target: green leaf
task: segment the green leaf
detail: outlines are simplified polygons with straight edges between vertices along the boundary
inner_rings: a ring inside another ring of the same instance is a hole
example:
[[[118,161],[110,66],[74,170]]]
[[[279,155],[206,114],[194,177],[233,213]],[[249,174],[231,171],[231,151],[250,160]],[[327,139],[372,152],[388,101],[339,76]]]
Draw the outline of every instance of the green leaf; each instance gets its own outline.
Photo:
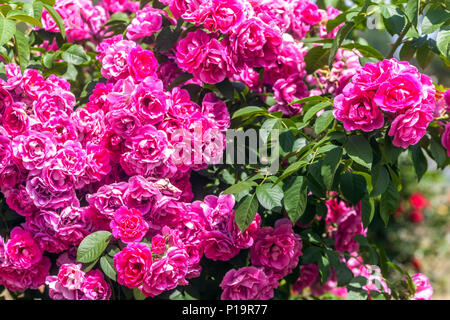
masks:
[[[100,259],[100,266],[104,274],[114,281],[117,281],[117,272],[114,268],[114,263],[113,258],[112,258],[109,256],[102,256]]]
[[[30,48],[28,40],[28,38],[23,32],[18,29],[17,29],[15,33],[15,38],[16,46],[18,54],[20,69],[21,67],[22,73],[27,68],[30,60]]]
[[[378,60],[383,60],[384,56],[376,49],[370,46],[361,44],[359,43],[349,43],[351,44],[346,44],[341,46],[342,48],[350,50],[355,49],[357,49],[360,53],[366,57],[372,57],[377,59]]]
[[[312,119],[319,111],[331,105],[331,102],[327,101],[325,101],[314,105],[307,110],[303,118],[303,120],[305,123]]]
[[[55,0],[38,0],[44,4],[46,4],[50,6],[54,6],[55,4]]]
[[[283,203],[287,213],[289,217],[293,224],[295,224],[305,211],[307,203],[307,188],[306,179],[302,176],[296,176],[293,180],[292,184],[288,187],[286,191],[283,199]]]
[[[7,19],[25,22],[35,26],[42,27],[42,26],[41,22],[32,16],[30,16],[26,14],[22,11],[18,10],[13,10],[9,11],[6,17]]]
[[[15,22],[11,20],[7,20],[0,16],[0,46],[2,46],[6,43],[12,38],[16,31],[16,24]]]
[[[371,172],[372,180],[372,184],[373,188],[371,193],[371,197],[375,197],[385,192],[389,184],[390,180],[390,178],[388,170],[383,166],[378,163],[377,165],[373,166]]]
[[[24,12],[28,15],[33,17],[39,21],[39,23],[42,15],[43,7],[43,3],[40,1],[33,1],[32,3],[28,2],[29,3],[24,3],[23,8]]]
[[[433,139],[431,139],[430,148],[431,154],[433,158],[436,162],[439,168],[440,167],[444,167],[447,158],[447,154],[445,149],[442,146],[442,145]]]
[[[53,63],[56,53],[52,53],[48,52],[42,56],[42,60],[43,64],[47,69],[51,69],[53,65]]]
[[[288,166],[284,171],[280,177],[279,177],[275,183],[276,184],[287,177],[293,174],[302,168],[308,165],[310,163],[307,161],[302,160],[295,162]]]
[[[408,19],[416,30],[418,30],[418,26],[420,7],[420,0],[408,0],[406,7],[406,15]]]
[[[406,17],[401,9],[394,5],[385,3],[380,4],[381,13],[384,19],[383,20],[386,28],[388,32],[392,35],[401,33],[405,27],[406,23]]]
[[[436,39],[437,46],[442,55],[448,59],[450,59],[450,28],[448,25],[447,27],[443,27],[438,33]]]
[[[345,145],[345,149],[350,158],[356,162],[370,169],[372,164],[373,159],[373,155],[371,147],[369,143],[365,137],[361,135],[355,136],[350,136]]]
[[[181,85],[194,77],[192,74],[185,72],[177,76],[170,85],[169,84],[168,90],[172,90],[173,88]]]
[[[333,63],[336,56],[337,51],[342,44],[345,39],[348,35],[355,27],[356,26],[355,22],[351,21],[348,21],[344,26],[340,28],[335,38],[334,39],[331,50],[328,57],[328,64],[331,70],[331,68]]]
[[[98,231],[88,235],[88,236],[83,239],[78,248],[77,255],[77,261],[84,263],[88,263],[93,261],[99,258],[108,245],[111,237],[111,232],[105,231]]]
[[[216,87],[223,96],[227,99],[234,99],[234,88],[232,84],[228,78],[225,78],[222,82],[215,84]]]
[[[160,52],[164,52],[169,50],[173,48],[173,47],[176,43],[181,33],[181,30],[176,29],[173,27],[166,27],[160,31],[156,39],[156,50]]]
[[[266,109],[262,107],[252,106],[247,106],[249,107],[245,107],[238,110],[233,114],[232,119],[234,119],[240,117],[248,118],[249,116],[257,114],[266,114],[267,112],[267,110]]]
[[[224,194],[236,194],[249,189],[252,187],[258,185],[253,181],[246,180],[238,182],[238,183],[231,186],[222,192]]]
[[[44,3],[44,7],[54,20],[58,27],[60,31],[61,35],[64,39],[66,38],[66,34],[65,29],[64,22],[58,12],[50,5],[44,2],[46,2],[47,1],[43,1]]]
[[[343,196],[353,204],[357,204],[365,195],[367,191],[367,184],[365,178],[359,174],[355,174],[347,172],[342,175],[340,181],[340,185]]]
[[[336,170],[338,167],[342,157],[343,151],[342,147],[337,147],[325,153],[325,157],[322,163],[321,170],[321,174],[325,185],[327,189],[331,188]]]
[[[374,200],[367,195],[365,195],[361,201],[361,212],[363,227],[367,228],[373,219],[375,210],[374,201]]]
[[[259,202],[262,206],[268,210],[271,210],[276,207],[281,207],[281,201],[283,198],[283,192],[280,186],[272,183],[266,183],[261,185],[256,188],[256,195]]]
[[[135,287],[133,290],[133,295],[136,301],[137,300],[145,300],[146,298],[146,297],[138,287]]]
[[[330,263],[327,256],[326,255],[322,255],[318,262],[318,266],[320,278],[320,283],[323,284],[327,281],[330,275],[331,271]]]
[[[410,61],[413,57],[416,51],[412,44],[412,41],[408,41],[404,43],[401,48],[400,51],[399,56],[400,54],[400,59],[404,61]]]
[[[354,277],[352,272],[347,266],[345,263],[340,263],[339,265],[335,266],[334,267],[336,274],[338,282],[338,286],[340,287],[345,286],[349,283],[350,283],[353,278]]]
[[[422,177],[427,170],[428,165],[427,164],[427,160],[424,155],[420,146],[416,144],[417,145],[410,146],[410,154],[418,180],[419,181],[420,181]]]
[[[245,197],[243,201],[239,205],[235,212],[235,220],[237,225],[242,232],[244,232],[255,218],[258,208],[258,201],[253,193],[252,195]]]
[[[325,97],[319,96],[311,96],[309,97],[308,97],[300,99],[295,99],[290,103],[289,103],[290,105],[294,104],[298,104],[312,102],[317,102],[330,101],[330,99]]]
[[[382,219],[386,226],[387,226],[389,219],[390,215],[397,211],[400,204],[400,196],[396,186],[391,180],[386,191],[381,195],[380,204],[380,214]]]
[[[75,81],[77,77],[78,72],[75,66],[71,64],[67,64],[67,68],[65,73],[61,77],[67,80]]]
[[[334,117],[332,109],[327,111],[323,112],[317,119],[314,126],[314,131],[318,134],[322,133],[323,131],[329,127],[335,118]]]
[[[418,49],[416,55],[417,63],[418,61],[419,65],[422,69],[426,69],[429,66],[433,59],[435,54],[434,53],[433,51],[429,49],[428,45],[424,45]]]
[[[4,14],[2,15],[5,16],[6,16],[9,11],[13,9],[12,8],[10,5],[6,4],[2,4],[1,6],[0,4],[0,13]]]
[[[294,145],[294,136],[291,130],[287,129],[285,129],[279,136],[279,143],[283,154],[287,154],[287,153],[291,152]]]
[[[328,58],[330,54],[330,49],[325,49],[321,46],[317,46],[310,49],[305,56],[304,60],[306,64],[306,70],[308,74],[310,74],[319,69],[322,68],[327,65]]]
[[[426,13],[422,22],[422,34],[430,34],[439,29],[442,25],[450,20],[450,12],[441,8],[437,8],[439,9],[430,10]]]
[[[61,54],[61,56],[63,60],[70,64],[77,65],[81,65],[86,63],[90,61],[90,58],[86,53],[84,49],[81,45],[71,45],[70,47]]]
[[[326,29],[328,33],[330,32],[338,26],[343,23],[347,21],[351,18],[351,15],[357,15],[359,11],[359,9],[351,9],[339,14],[336,18],[327,21]]]

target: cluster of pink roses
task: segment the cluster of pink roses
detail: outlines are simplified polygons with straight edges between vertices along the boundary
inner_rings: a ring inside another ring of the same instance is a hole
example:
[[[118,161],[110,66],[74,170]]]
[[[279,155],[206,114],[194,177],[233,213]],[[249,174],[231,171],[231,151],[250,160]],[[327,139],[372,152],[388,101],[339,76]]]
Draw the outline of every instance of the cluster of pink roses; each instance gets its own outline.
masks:
[[[273,90],[277,104],[269,111],[282,111],[289,116],[301,112],[301,105],[288,105],[293,100],[309,96],[308,89],[304,80],[306,75],[304,59],[307,49],[302,43],[294,41],[303,39],[308,32],[324,38],[335,35],[340,26],[327,33],[325,27],[328,20],[336,17],[341,12],[330,6],[327,11],[319,9],[316,4],[307,0],[285,1],[281,0],[265,1],[232,0],[226,1],[207,0],[203,1],[188,1],[168,0],[163,3],[168,4],[173,16],[206,28],[209,33],[201,29],[188,33],[186,37],[180,40],[176,47],[176,63],[184,70],[193,74],[195,78],[203,82],[213,84],[229,78],[244,82],[252,89],[260,91],[264,85],[267,90]],[[255,69],[265,67],[262,80]]]
[[[278,287],[279,280],[291,273],[298,264],[299,258],[302,254],[302,239],[292,230],[292,225],[289,219],[281,219],[276,222],[274,227],[262,227],[256,234],[250,255],[252,266],[244,267],[238,270],[233,269],[227,272],[220,286],[223,288],[222,299],[231,300],[257,300],[273,298],[274,293],[273,290]]]
[[[253,244],[255,235],[259,228],[260,220],[258,215],[243,234],[238,228],[234,220],[234,197],[230,195],[216,196],[207,196],[204,201],[196,201],[192,203],[183,202],[174,194],[168,190],[158,199],[153,199],[154,204],[157,209],[148,214],[144,215],[144,219],[134,224],[129,222],[123,223],[126,227],[118,226],[118,231],[133,237],[134,231],[129,229],[139,230],[146,224],[149,229],[145,237],[151,237],[151,243],[137,243],[141,237],[134,238],[125,248],[114,256],[114,266],[118,273],[118,283],[131,288],[138,288],[147,296],[154,297],[164,291],[173,289],[179,285],[184,285],[188,284],[187,280],[199,276],[201,271],[200,260],[204,257],[214,260],[229,260],[238,254],[241,249],[249,248]]]
[[[390,123],[389,136],[393,136],[393,145],[406,149],[410,145],[416,144],[425,135],[428,124],[432,121],[435,108],[435,89],[430,77],[418,72],[417,68],[406,62],[400,62],[394,59],[384,60],[377,63],[367,63],[353,76],[352,80],[334,100],[334,114],[337,119],[343,122],[344,128],[349,131],[357,129],[368,132],[384,127],[386,117]]]
[[[97,84],[86,107],[73,110],[75,101],[68,82],[52,75],[46,80],[35,70],[30,69],[21,74],[19,67],[12,64],[5,66],[7,80],[0,83],[1,102],[0,107],[0,149],[1,155],[0,186],[10,208],[26,218],[22,228],[15,229],[6,243],[2,240],[0,254],[0,283],[14,290],[36,288],[43,283],[50,267],[49,259],[43,255],[44,251],[60,254],[77,246],[85,236],[97,230],[110,230],[115,238],[132,245],[147,236],[158,235],[165,225],[173,228],[183,241],[177,250],[162,250],[160,259],[149,265],[158,266],[163,276],[168,263],[185,258],[184,274],[163,289],[150,288],[147,281],[142,290],[147,294],[155,295],[178,284],[186,284],[185,277],[199,276],[199,264],[203,251],[201,234],[212,232],[232,241],[229,254],[220,248],[222,239],[217,239],[217,253],[213,244],[206,245],[210,256],[225,260],[252,244],[252,230],[259,228],[259,222],[247,232],[241,235],[231,214],[235,200],[226,208],[227,229],[212,217],[213,226],[205,228],[206,223],[189,204],[193,197],[189,180],[191,170],[201,169],[222,156],[224,145],[223,131],[229,127],[230,118],[225,104],[212,93],[206,94],[201,107],[191,101],[188,92],[177,87],[167,92],[157,74],[158,64],[153,53],[119,36],[103,41],[98,48],[103,66],[102,72],[109,82]],[[89,297],[78,292],[85,287],[68,288],[58,280],[51,278],[53,298]],[[100,287],[104,287],[99,276],[87,277],[91,287],[96,279]],[[161,288],[161,278],[148,279]],[[197,216],[198,228],[194,233],[192,226]],[[89,206],[81,206],[85,197]],[[151,274],[157,278],[157,270]],[[73,258],[68,264],[76,263]]]
[[[101,5],[95,5],[89,0],[61,0],[56,2],[54,8],[60,15],[63,20],[65,27],[68,42],[73,42],[95,38],[101,35],[101,27],[108,21],[109,13],[105,6]],[[59,28],[55,21],[48,11],[44,9],[42,20],[43,27],[46,31],[55,32],[60,32]]]
[[[342,252],[346,251],[350,253],[356,253],[359,248],[359,243],[353,238],[359,234],[366,236],[367,230],[363,228],[361,216],[361,205],[359,204],[353,207],[348,206],[346,202],[337,198],[333,198],[326,201],[326,205],[328,210],[325,222],[327,233],[327,235],[335,241],[334,247],[337,251]]]
[[[109,300],[111,296],[111,290],[108,284],[105,280],[102,272],[98,270],[92,270],[86,273],[81,268],[81,264],[66,263],[61,265],[57,276],[48,276],[46,279],[46,283],[49,288],[49,294],[52,299],[57,300]]]

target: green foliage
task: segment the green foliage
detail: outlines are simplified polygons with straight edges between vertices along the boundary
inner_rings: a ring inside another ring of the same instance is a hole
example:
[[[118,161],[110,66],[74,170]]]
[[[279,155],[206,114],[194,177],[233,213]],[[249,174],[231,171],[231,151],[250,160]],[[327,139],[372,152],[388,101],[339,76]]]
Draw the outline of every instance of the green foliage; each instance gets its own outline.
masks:
[[[94,261],[100,257],[105,250],[109,243],[111,237],[111,233],[107,231],[97,231],[86,236],[80,244],[77,251],[77,261],[84,263],[89,263]]]

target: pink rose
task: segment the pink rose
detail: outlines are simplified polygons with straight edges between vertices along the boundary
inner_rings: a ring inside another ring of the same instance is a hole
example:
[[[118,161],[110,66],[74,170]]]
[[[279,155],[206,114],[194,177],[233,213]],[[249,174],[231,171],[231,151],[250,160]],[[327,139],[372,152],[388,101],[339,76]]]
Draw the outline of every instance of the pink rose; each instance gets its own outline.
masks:
[[[218,99],[214,93],[207,93],[204,97],[202,103],[202,112],[212,119],[216,122],[219,129],[224,131],[229,128],[230,124],[230,116],[226,104],[222,100]]]
[[[26,189],[28,194],[33,201],[34,205],[39,208],[44,208],[44,207],[56,209],[60,208],[65,207],[72,204],[78,204],[78,199],[76,198],[75,189],[70,189],[63,191],[58,191],[52,190],[46,181],[42,178],[38,176],[29,176],[26,182]]]
[[[101,74],[106,78],[117,79],[125,78],[129,75],[128,62],[128,58],[130,53],[132,49],[136,47],[136,43],[128,40],[123,40],[121,36],[117,36],[103,42],[97,49],[100,53],[97,58],[102,62],[102,66]]]
[[[373,93],[369,91],[367,92],[360,92],[358,87],[350,85],[345,88],[344,92],[337,96],[334,100],[334,109],[333,113],[337,120],[342,121],[345,129],[351,131],[359,129],[368,132],[381,128],[384,124],[384,116],[381,110],[377,106],[373,99]]]
[[[164,164],[165,166],[172,152],[165,132],[157,129],[151,125],[146,125],[141,128],[136,135],[127,140],[126,146],[130,151],[123,153],[120,162],[126,173],[130,175],[141,175],[145,177],[151,176],[154,170]]]
[[[83,294],[81,300],[109,300],[111,296],[111,289],[109,285],[105,280],[102,272],[98,270],[90,270],[85,276],[84,280],[81,285],[80,289]]]
[[[270,26],[264,22],[259,18],[254,17],[246,20],[240,24],[230,37],[230,45],[233,52],[236,57],[237,61],[235,61],[241,69],[244,63],[251,67],[266,67],[276,60],[281,48],[282,40],[281,33],[277,29]]]
[[[110,161],[111,159],[109,151],[102,145],[93,144],[88,142],[86,152],[87,152],[86,157],[85,179],[87,178],[91,182],[95,181],[99,181],[110,173],[112,168]]]
[[[277,281],[269,278],[264,272],[262,268],[258,268],[251,266],[247,267],[244,267],[238,270],[234,269],[229,270],[225,275],[220,285],[223,290],[221,297],[222,300],[267,300],[273,298],[274,293],[273,290],[278,285]]]
[[[382,83],[378,89],[373,100],[383,111],[394,113],[398,113],[404,110],[418,105],[422,100],[422,86],[418,78],[411,74],[401,74]]]
[[[317,281],[319,274],[318,268],[316,264],[308,264],[304,265],[300,265],[300,275],[299,277],[293,285],[292,290],[298,293],[301,293],[305,288],[310,287],[313,283]]]
[[[153,253],[159,255],[164,253],[166,249],[166,239],[161,235],[157,235],[153,237],[152,236],[152,240],[151,249]]]
[[[128,184],[128,188],[125,193],[124,198],[127,207],[137,209],[144,215],[153,213],[157,209],[157,205],[162,196],[157,186],[147,180],[141,176],[134,176],[129,179]]]
[[[12,145],[13,154],[23,165],[27,170],[42,169],[45,161],[56,154],[56,146],[51,136],[40,132],[30,130],[26,135],[20,135],[14,138]]]
[[[211,231],[204,231],[202,234],[204,246],[204,251],[205,257],[214,261],[220,260],[223,261],[227,261],[234,257],[239,253],[240,249],[236,247],[231,237],[220,231],[215,230]]]
[[[251,249],[251,260],[253,265],[258,266],[262,266],[269,271],[273,272],[274,276],[278,278],[281,278],[290,273],[298,263],[299,258],[302,254],[301,250],[302,246],[301,238],[293,232],[292,225],[288,219],[280,219],[275,224],[275,228],[269,227],[265,227],[260,229],[255,240],[255,242]]]
[[[151,268],[152,262],[152,254],[148,245],[140,243],[130,244],[114,256],[114,267],[117,271],[117,279],[118,283],[132,289],[138,286],[142,281]]]
[[[73,122],[68,117],[62,116],[52,116],[48,121],[44,123],[42,129],[50,133],[53,137],[57,143],[62,144],[69,140],[73,140],[74,141],[78,140],[78,133]]]
[[[230,34],[244,19],[248,15],[241,0],[230,0],[226,1],[216,0],[212,0],[209,6],[207,11],[208,17],[205,19],[204,24],[205,28],[212,32],[219,31],[226,34]]]
[[[65,288],[71,290],[76,290],[80,289],[85,277],[85,273],[81,270],[82,264],[64,264],[60,267],[57,278],[59,283]]]
[[[148,50],[143,50],[139,45],[130,51],[128,58],[128,62],[131,76],[137,81],[143,81],[146,77],[155,75],[156,71],[158,67],[158,63],[152,51]]]
[[[4,88],[4,85],[0,85],[0,123],[1,121],[1,117],[7,108],[12,105],[14,101],[9,91]]]
[[[72,113],[72,109],[75,104],[75,99],[72,95],[68,95],[66,100],[63,94],[52,94],[45,92],[39,96],[38,100],[33,104],[34,113],[39,120],[44,123],[55,117],[68,117]]]
[[[122,182],[120,183],[116,183],[109,185],[105,185],[101,186],[95,194],[87,195],[86,198],[90,205],[98,210],[101,214],[110,219],[112,219],[116,211],[120,208],[124,206],[124,194],[128,187],[128,183]]]
[[[79,245],[84,238],[90,233],[91,225],[90,221],[87,218],[86,213],[84,209],[71,206],[69,206],[62,210],[60,214],[56,233],[59,239],[70,246],[74,246]]]
[[[208,34],[199,28],[197,31],[188,33],[186,37],[180,40],[176,48],[176,56],[179,67],[186,71],[191,73],[197,78],[206,83],[213,84],[223,81],[227,75],[233,68],[230,56],[223,44],[217,40],[217,35],[213,34]]]
[[[133,136],[138,129],[142,126],[140,121],[134,113],[128,107],[123,109],[118,109],[109,111],[105,116],[105,122],[107,125],[107,129],[112,131],[123,138],[127,138]]]
[[[433,119],[433,111],[431,108],[427,110],[427,105],[420,105],[411,109],[410,109],[403,114],[398,115],[392,122],[388,135],[394,137],[393,141],[393,145],[406,149],[410,145],[416,145],[426,133],[427,126]]]
[[[431,298],[433,294],[433,289],[429,281],[428,277],[423,274],[419,273],[417,273],[412,276],[412,279],[416,287],[416,288],[415,294],[412,300],[431,300]]]
[[[170,247],[167,252],[166,255],[152,264],[149,272],[145,277],[142,285],[139,287],[144,295],[154,297],[160,294],[164,291],[173,289],[180,285],[185,285],[189,283],[185,280],[188,268],[188,256],[185,250],[177,247]]]
[[[131,97],[131,106],[137,111],[136,113],[142,124],[148,124],[155,125],[161,122],[165,117],[167,110],[169,97],[164,91],[162,82],[158,79],[154,77],[146,77],[136,88]]]
[[[29,216],[38,209],[34,205],[32,199],[28,195],[27,191],[23,185],[19,185],[17,189],[13,189],[9,191],[7,196],[6,201],[10,209],[14,210],[16,212],[20,215],[25,216]]]
[[[111,229],[114,237],[121,240],[126,243],[138,242],[144,237],[147,232],[149,227],[147,223],[143,218],[141,212],[135,209],[127,209],[126,207],[122,207],[114,213],[114,217],[110,224]]]
[[[42,258],[43,251],[35,240],[30,232],[19,227],[15,227],[10,234],[10,240],[6,244],[6,253],[10,262],[14,265],[20,268],[28,269],[40,262]]]
[[[137,12],[135,17],[127,28],[127,38],[131,40],[135,40],[151,36],[162,28],[162,14],[165,13],[164,11],[152,8],[149,4],[141,10]]]
[[[28,116],[26,112],[20,103],[14,103],[6,108],[3,114],[3,119],[2,124],[5,130],[12,136],[14,136],[22,134],[28,129],[30,121]]]

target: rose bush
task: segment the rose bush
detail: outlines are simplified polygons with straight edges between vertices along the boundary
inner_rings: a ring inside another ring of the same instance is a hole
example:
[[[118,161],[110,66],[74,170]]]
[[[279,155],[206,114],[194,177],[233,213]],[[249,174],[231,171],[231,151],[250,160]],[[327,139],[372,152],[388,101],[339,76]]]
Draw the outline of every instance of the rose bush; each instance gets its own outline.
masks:
[[[2,225],[0,231],[0,285],[12,292],[24,292],[60,300],[107,300],[112,298],[285,299],[292,297],[330,297],[352,299],[431,299],[433,290],[425,274],[411,275],[387,259],[384,248],[367,237],[375,215],[386,224],[399,207],[402,173],[397,158],[408,150],[419,181],[428,168],[425,153],[442,169],[450,163],[449,91],[423,72],[435,54],[449,66],[448,9],[441,1],[398,1],[388,4],[355,0],[350,8],[346,2],[297,0],[160,1],[104,0],[36,0],[0,5],[0,180]],[[382,17],[381,28],[397,37],[386,57],[357,36],[356,29],[365,29],[370,16]],[[258,129],[258,144],[246,145],[245,138],[233,145],[229,135]],[[235,160],[235,150],[239,159],[256,155],[261,162]],[[410,62],[415,54],[420,70]]]

